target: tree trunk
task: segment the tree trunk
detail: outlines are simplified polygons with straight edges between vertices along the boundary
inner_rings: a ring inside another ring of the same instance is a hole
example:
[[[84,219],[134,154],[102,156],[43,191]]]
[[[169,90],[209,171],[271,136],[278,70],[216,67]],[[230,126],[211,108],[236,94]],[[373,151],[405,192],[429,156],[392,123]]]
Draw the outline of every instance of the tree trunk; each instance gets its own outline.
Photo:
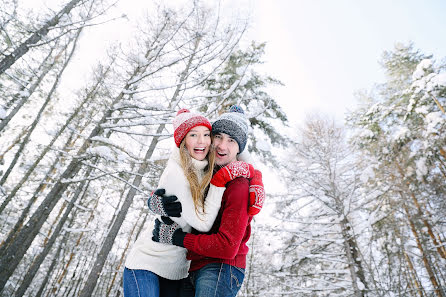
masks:
[[[114,110],[110,109],[105,112],[102,118],[92,131],[77,153],[77,157],[74,157],[46,197],[42,202],[28,222],[18,233],[14,242],[10,245],[2,256],[0,262],[0,291],[1,291],[14,270],[39,232],[40,229],[68,186],[68,183],[64,182],[64,180],[68,180],[74,177],[83,166],[81,157],[90,145],[91,141],[90,139],[99,135],[102,131],[101,124],[105,122],[111,115]],[[110,105],[112,106],[121,100],[122,94]]]
[[[2,203],[0,207],[0,214],[2,213],[6,206],[12,199],[23,185],[28,179],[42,159],[43,159],[48,152],[53,146],[56,141],[63,133],[77,115],[84,109],[84,105],[90,100],[95,97],[97,91],[99,87],[103,82],[105,78],[109,72],[111,68],[111,63],[99,77],[92,89],[88,93],[83,100],[72,114],[66,121],[64,125],[63,125],[38,157],[30,167],[24,175],[20,181],[8,195]]]
[[[82,181],[78,186],[76,191],[64,212],[56,227],[46,243],[44,248],[38,255],[27,272],[22,283],[16,292],[15,297],[22,297],[31,283],[34,277],[41,265],[53,246],[63,227],[68,218],[69,215],[82,191],[86,191],[88,184],[85,187],[86,181]],[[89,168],[84,176],[89,176],[93,168]]]
[[[154,136],[152,141],[144,157],[144,162],[139,166],[138,173],[135,178],[125,200],[111,229],[104,242],[101,250],[98,255],[86,282],[80,294],[80,297],[88,297],[92,295],[107,257],[112,247],[117,234],[131,205],[133,198],[136,193],[136,189],[140,184],[143,174],[145,174],[147,169],[148,163],[159,141],[159,136]],[[189,70],[196,53],[201,38],[197,36],[195,41],[193,54],[190,57],[186,66],[179,79],[179,82],[175,91],[169,104],[169,108],[175,107],[178,103],[178,97],[183,84],[184,84],[186,79],[189,74]],[[165,128],[165,124],[161,124],[156,131],[156,135],[160,135]]]
[[[443,243],[438,235],[438,241],[432,229],[430,222],[426,219],[426,215],[430,217],[430,213],[425,209],[422,208],[418,200],[413,192],[410,188],[410,182],[408,181],[404,183],[406,191],[411,197],[414,204],[419,212],[419,216],[424,225],[425,226],[434,246],[435,246],[438,253],[443,259],[446,259],[446,249],[443,245]],[[404,178],[406,178],[405,173],[397,161],[396,165],[400,174]]]
[[[136,188],[139,187],[143,174],[145,174],[150,159],[159,140],[159,136],[155,136],[152,140],[151,144],[145,155],[144,161],[140,166],[137,174],[134,179],[124,202],[105,240],[99,253],[96,258],[96,260],[85,284],[79,296],[82,297],[87,297],[92,296],[95,287],[100,275],[102,269],[120,228],[131,205],[133,198],[136,193]],[[164,130],[165,124],[161,124],[158,128],[156,133],[159,134]]]
[[[20,156],[25,146],[28,142],[31,135],[34,130],[39,122],[42,115],[46,107],[49,103],[52,98],[54,93],[59,85],[59,82],[66,68],[70,62],[74,54],[76,47],[82,28],[78,30],[78,31],[73,41],[73,45],[71,50],[61,69],[56,77],[51,89],[48,94],[35,119],[31,125],[30,128],[20,146],[8,168],[0,180],[0,186],[3,185],[6,180],[14,167]]]
[[[346,217],[344,216],[340,223],[341,231],[343,238],[344,248],[347,261],[350,272],[355,297],[365,297],[363,290],[358,285],[359,277],[358,272],[362,270],[362,267],[357,267],[356,263],[355,255],[355,249],[357,249],[356,245],[350,245],[352,244],[350,232],[348,231],[350,227],[349,228],[348,222]]]
[[[405,251],[404,254],[406,261],[407,261],[410,273],[408,277],[410,277],[409,281],[415,286],[415,289],[417,293],[418,293],[420,297],[424,297],[425,295],[422,285],[418,279],[418,276],[411,260]]]
[[[21,132],[4,151],[4,152],[0,154],[0,165],[3,165],[4,163],[4,157],[9,151],[13,149],[14,146],[21,142],[23,136],[27,133],[28,129],[29,128],[25,127],[24,128]],[[0,174],[2,174],[2,171],[0,171]]]
[[[68,271],[68,269],[74,258],[75,254],[75,249],[78,248],[84,235],[84,232],[81,232],[74,246],[73,247],[68,259],[68,260],[64,266],[62,271],[60,275],[57,279],[57,282],[60,287],[60,285],[65,276]],[[84,225],[85,229],[94,217],[94,211],[96,210],[99,203],[99,199],[97,199],[95,204],[91,211],[90,215],[86,222]]]
[[[112,277],[112,279],[110,285],[109,285],[106,293],[105,296],[110,296],[111,290],[113,289],[115,282],[117,276],[120,271],[121,267],[123,263],[129,247],[132,242],[132,238],[138,225],[138,222],[135,222],[134,226],[128,237],[126,245],[121,255],[120,260],[116,268],[115,267],[116,270]],[[139,225],[141,226],[140,231],[142,228],[145,224],[148,217],[148,215],[146,211],[145,214],[141,224]],[[141,208],[140,215],[141,217],[143,214],[144,210],[145,209]]]
[[[62,250],[62,248],[66,241],[67,237],[66,234],[68,233],[65,233],[64,236],[59,244],[59,245],[56,252],[48,269],[48,272],[45,277],[41,283],[38,291],[34,297],[41,297],[43,293],[44,289],[48,283],[51,273],[56,265],[59,258],[60,253]]]
[[[33,196],[29,199],[27,204],[20,215],[19,219],[15,224],[12,230],[10,230],[6,239],[1,243],[0,250],[0,255],[4,255],[3,254],[7,246],[9,246],[13,241],[17,232],[22,228],[23,224],[27,217],[33,205],[37,199],[39,194],[44,188],[46,183],[50,181],[50,176],[54,171],[60,160],[63,154],[64,153],[60,152],[53,162],[50,167],[47,171],[41,182],[33,194]],[[64,150],[67,150],[70,144],[72,138],[74,134],[74,130],[68,139],[64,148]]]
[[[423,261],[424,266],[429,276],[429,278],[434,289],[436,296],[441,297],[445,297],[441,288],[440,287],[432,267],[432,263],[429,260],[424,249],[415,226],[412,219],[408,209],[406,205],[404,203],[404,207],[410,227],[412,232],[414,236]]]
[[[410,194],[414,203],[418,210],[419,214],[420,217],[423,223],[426,228],[429,235],[439,255],[444,259],[446,259],[446,250],[439,236],[438,237],[438,242],[431,225],[425,217],[426,217],[425,212],[427,212],[427,216],[431,217],[428,211],[423,211],[417,199],[412,191],[410,191]]]
[[[23,257],[46,220],[68,186],[67,180],[72,179],[80,170],[83,166],[82,160],[84,154],[91,144],[91,139],[96,136],[100,135],[103,131],[102,125],[110,118],[114,111],[114,106],[123,99],[126,93],[132,86],[131,81],[140,74],[149,66],[145,64],[145,68],[139,66],[135,69],[123,90],[111,103],[102,117],[78,151],[76,155],[69,164],[58,180],[29,220],[27,224],[19,231],[13,243],[7,247],[4,253],[0,255],[0,291],[3,289],[7,281]]]
[[[25,96],[20,93],[26,90],[26,87],[22,87],[20,92],[14,95],[13,101],[8,104],[10,108],[16,100],[21,99],[8,115],[0,123],[0,132],[6,127],[9,122],[29,99],[45,77],[56,63],[56,58],[50,65],[46,65],[48,60],[51,56],[53,50],[52,48],[50,52],[40,66],[42,70],[41,74],[37,78],[37,80],[27,89],[27,93]],[[33,78],[34,77],[30,78],[30,83]]]
[[[50,28],[56,26],[59,22],[62,16],[69,13],[77,4],[84,0],[72,0],[58,13],[51,19],[44,24],[39,30],[35,32],[25,41],[10,54],[5,56],[0,62],[0,75],[4,73],[8,69],[18,60],[25,54],[28,52],[31,46],[39,42],[44,37],[48,34]]]

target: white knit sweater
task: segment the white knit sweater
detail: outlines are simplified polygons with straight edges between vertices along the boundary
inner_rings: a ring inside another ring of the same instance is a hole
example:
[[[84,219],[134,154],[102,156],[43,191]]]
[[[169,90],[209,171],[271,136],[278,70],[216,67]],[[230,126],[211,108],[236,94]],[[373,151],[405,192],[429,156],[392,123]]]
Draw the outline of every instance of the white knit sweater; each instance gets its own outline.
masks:
[[[171,218],[180,225],[184,232],[190,232],[192,227],[197,230],[202,232],[206,232],[210,230],[221,206],[221,199],[226,187],[220,187],[210,186],[204,205],[205,213],[200,212],[196,213],[192,198],[189,184],[181,166],[179,151],[178,147],[174,147],[165,169],[161,177],[157,188],[164,188],[167,195],[176,195],[182,206],[182,213],[180,218]],[[130,269],[136,269],[147,270],[167,279],[176,280],[187,277],[190,263],[186,259],[187,250],[183,248],[172,245],[163,244],[152,241],[152,233],[155,222],[151,222],[147,229],[143,231],[135,242],[126,259],[125,266]],[[197,171],[197,175],[201,181],[203,175],[203,170],[207,164],[207,160],[200,161],[192,159],[194,165]]]

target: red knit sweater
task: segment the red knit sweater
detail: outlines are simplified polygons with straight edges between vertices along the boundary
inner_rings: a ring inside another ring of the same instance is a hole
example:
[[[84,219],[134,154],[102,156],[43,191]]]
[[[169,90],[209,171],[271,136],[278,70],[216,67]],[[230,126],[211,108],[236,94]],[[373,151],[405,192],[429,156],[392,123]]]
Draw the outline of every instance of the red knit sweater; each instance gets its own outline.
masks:
[[[190,271],[195,271],[210,263],[224,263],[242,268],[246,268],[246,256],[249,249],[246,244],[251,234],[251,228],[250,223],[253,216],[249,216],[247,211],[249,198],[249,180],[245,178],[237,178],[226,185],[226,189],[223,195],[221,207],[218,215],[210,231],[205,234],[194,234],[188,233],[185,237],[183,243],[188,250],[187,258],[192,261]]]

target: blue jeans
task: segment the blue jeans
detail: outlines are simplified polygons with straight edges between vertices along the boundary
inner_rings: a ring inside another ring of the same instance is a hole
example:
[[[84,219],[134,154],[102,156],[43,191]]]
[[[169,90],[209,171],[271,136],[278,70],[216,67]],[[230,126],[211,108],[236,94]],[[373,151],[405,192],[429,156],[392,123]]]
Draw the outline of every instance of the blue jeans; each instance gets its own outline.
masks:
[[[144,270],[135,270],[124,268],[123,281],[124,297],[178,297],[180,285],[182,280],[169,280],[161,277],[150,271]]]
[[[181,282],[180,297],[235,297],[237,294],[243,282],[245,270],[231,265],[219,263],[211,263],[196,271],[190,272],[189,276]]]

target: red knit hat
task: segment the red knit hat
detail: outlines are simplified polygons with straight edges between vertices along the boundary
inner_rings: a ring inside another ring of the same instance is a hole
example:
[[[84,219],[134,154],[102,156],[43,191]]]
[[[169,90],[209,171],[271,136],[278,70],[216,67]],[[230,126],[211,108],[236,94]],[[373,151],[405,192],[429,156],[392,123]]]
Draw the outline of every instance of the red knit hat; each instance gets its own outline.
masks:
[[[188,109],[182,109],[178,111],[176,116],[173,122],[174,130],[174,139],[177,147],[180,147],[181,142],[188,132],[193,128],[199,126],[204,126],[210,129],[211,131],[212,127],[208,119],[201,115],[195,113],[191,113]]]

